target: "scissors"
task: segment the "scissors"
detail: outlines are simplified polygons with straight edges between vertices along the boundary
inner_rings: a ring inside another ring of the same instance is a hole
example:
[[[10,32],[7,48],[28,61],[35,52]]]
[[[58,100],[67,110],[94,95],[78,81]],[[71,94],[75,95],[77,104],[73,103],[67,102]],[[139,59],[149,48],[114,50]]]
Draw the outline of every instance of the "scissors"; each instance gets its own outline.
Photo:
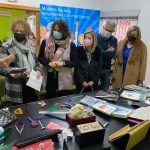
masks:
[[[17,131],[19,134],[20,137],[22,134],[23,128],[24,130],[24,126],[23,122],[19,121],[18,120],[15,124],[15,127]],[[19,130],[18,126],[22,126],[21,127]]]
[[[27,117],[31,124],[31,127],[37,127],[39,125],[38,121],[34,120],[29,117]]]

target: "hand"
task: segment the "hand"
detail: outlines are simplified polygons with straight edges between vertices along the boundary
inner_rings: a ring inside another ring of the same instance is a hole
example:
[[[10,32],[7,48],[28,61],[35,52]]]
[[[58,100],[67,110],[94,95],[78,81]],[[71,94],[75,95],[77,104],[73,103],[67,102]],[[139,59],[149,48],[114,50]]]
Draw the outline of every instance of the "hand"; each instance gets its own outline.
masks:
[[[110,47],[106,50],[109,51],[113,52],[115,50],[113,46]]]
[[[10,64],[14,59],[14,55],[10,54],[12,55],[10,55],[5,58],[0,59],[0,67],[8,67]]]
[[[138,84],[139,86],[144,84],[143,83],[142,81],[138,81]]]
[[[11,76],[11,77],[15,79],[19,78],[23,76],[23,73],[14,73],[9,75]]]
[[[83,87],[88,87],[89,86],[87,82],[84,82],[82,83]]]
[[[22,77],[22,78],[26,78],[30,73],[30,71],[31,70],[27,69],[23,72],[15,73],[11,73],[10,76],[16,79]]]
[[[36,71],[37,75],[36,78],[39,79],[42,75],[40,71],[38,70]]]
[[[55,63],[57,67],[62,67],[64,63],[62,62],[64,61],[55,61],[57,62],[53,62]]]
[[[8,60],[9,64],[14,61],[15,58],[13,54],[11,54],[5,58],[7,62]]]
[[[50,67],[55,68],[56,67],[56,63],[54,62],[50,62],[49,65]]]
[[[94,83],[95,82],[91,81],[87,83],[89,84],[88,85],[92,87],[94,84]]]

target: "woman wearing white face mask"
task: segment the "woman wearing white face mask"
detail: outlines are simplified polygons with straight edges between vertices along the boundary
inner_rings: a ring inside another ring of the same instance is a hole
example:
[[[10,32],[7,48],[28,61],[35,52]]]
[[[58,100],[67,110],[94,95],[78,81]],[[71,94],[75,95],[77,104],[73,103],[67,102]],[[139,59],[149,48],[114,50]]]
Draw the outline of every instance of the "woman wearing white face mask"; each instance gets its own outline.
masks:
[[[92,32],[87,32],[84,36],[84,41],[83,46],[81,46],[77,47],[78,51],[78,59],[77,66],[75,70],[74,77],[75,85],[76,83],[77,93],[78,93],[82,91],[84,92],[94,90],[96,90],[98,85],[98,80],[101,72],[102,60],[102,55],[100,47],[96,46],[97,44],[97,39],[96,35]]]
[[[43,84],[46,88],[46,98],[50,98],[65,95],[71,94],[71,90],[73,83],[73,70],[76,65],[77,57],[77,52],[76,47],[74,43],[70,42],[70,35],[69,28],[66,22],[62,20],[56,20],[52,25],[51,29],[51,33],[48,39],[44,40],[43,41],[40,48],[39,59],[39,60],[44,67],[44,82]]]

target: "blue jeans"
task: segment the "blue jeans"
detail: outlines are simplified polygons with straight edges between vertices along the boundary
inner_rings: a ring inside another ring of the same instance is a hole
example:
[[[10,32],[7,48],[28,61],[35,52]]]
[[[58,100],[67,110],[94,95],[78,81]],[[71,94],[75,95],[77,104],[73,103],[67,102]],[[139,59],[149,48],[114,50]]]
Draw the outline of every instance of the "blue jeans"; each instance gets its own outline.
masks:
[[[102,73],[100,75],[100,83],[101,81],[100,90],[108,91],[107,90],[109,89],[110,83],[110,74],[111,76],[110,70],[106,70],[102,71]]]

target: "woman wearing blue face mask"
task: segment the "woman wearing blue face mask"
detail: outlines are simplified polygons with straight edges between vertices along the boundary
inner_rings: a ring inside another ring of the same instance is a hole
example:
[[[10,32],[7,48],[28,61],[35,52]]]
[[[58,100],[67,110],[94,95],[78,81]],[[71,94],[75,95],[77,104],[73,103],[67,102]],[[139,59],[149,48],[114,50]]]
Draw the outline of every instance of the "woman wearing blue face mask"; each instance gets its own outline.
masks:
[[[43,40],[42,44],[41,44],[39,56],[39,60],[44,67],[43,71],[44,77],[44,81],[43,85],[45,86],[46,90],[46,98],[50,98],[69,94],[73,84],[73,75],[74,67],[76,66],[77,56],[77,52],[76,47],[74,43],[70,42],[70,33],[69,28],[66,22],[62,20],[56,20],[52,25],[50,35],[48,39]]]
[[[102,62],[102,57],[101,48],[97,46],[97,39],[96,35],[92,32],[88,32],[84,35],[84,39],[83,46],[81,46],[77,47],[78,51],[78,59],[77,66],[75,70],[74,79],[76,85],[77,91],[77,93],[82,92],[90,91],[93,90],[97,90],[99,75],[100,77]]]

